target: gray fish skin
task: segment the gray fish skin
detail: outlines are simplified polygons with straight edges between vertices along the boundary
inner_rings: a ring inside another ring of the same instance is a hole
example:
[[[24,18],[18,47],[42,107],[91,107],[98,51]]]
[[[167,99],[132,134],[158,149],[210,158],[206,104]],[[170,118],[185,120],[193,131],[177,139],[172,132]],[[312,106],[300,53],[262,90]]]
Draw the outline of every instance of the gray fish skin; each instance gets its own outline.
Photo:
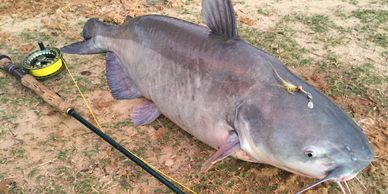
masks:
[[[100,23],[95,24],[95,34],[85,36],[93,37],[92,42],[77,43],[63,48],[64,52],[70,53],[87,54],[108,51],[115,53],[123,64],[126,74],[134,81],[142,96],[154,102],[160,112],[193,136],[217,150],[226,143],[231,133],[238,135],[241,150],[251,158],[245,158],[240,155],[234,155],[242,159],[265,163],[308,177],[323,178],[335,169],[341,168],[341,173],[336,180],[346,180],[351,178],[368,165],[373,157],[373,152],[361,128],[330,100],[326,96],[291,72],[278,60],[269,54],[252,46],[240,38],[226,39],[222,36],[212,33],[209,28],[166,16],[150,15],[130,19],[120,26],[116,26]],[[307,108],[307,97],[299,93],[291,94],[279,86],[279,81],[275,75],[274,70],[284,79],[301,86],[313,95],[314,109]],[[89,44],[89,51],[81,51],[76,44]],[[306,156],[306,152],[313,150],[314,154],[312,158]]]

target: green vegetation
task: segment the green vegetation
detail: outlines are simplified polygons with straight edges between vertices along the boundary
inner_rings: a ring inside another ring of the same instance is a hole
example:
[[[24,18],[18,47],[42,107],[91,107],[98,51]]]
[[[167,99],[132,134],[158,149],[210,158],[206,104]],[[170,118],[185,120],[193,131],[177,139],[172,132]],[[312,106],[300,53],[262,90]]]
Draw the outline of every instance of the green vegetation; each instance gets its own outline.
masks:
[[[25,152],[26,152],[24,148],[22,147],[13,147],[10,149],[10,153],[12,157],[16,159],[20,158],[24,158],[25,156]]]
[[[65,151],[60,151],[57,156],[58,159],[61,160],[65,160],[67,157],[67,152]]]
[[[259,8],[257,11],[257,13],[265,16],[268,16],[274,13],[274,10],[267,8]]]
[[[333,22],[330,20],[328,16],[322,15],[315,15],[309,16],[297,15],[296,18],[298,20],[310,27],[314,32],[321,33],[327,32],[329,29],[335,26]]]
[[[41,32],[34,32],[28,31],[24,31],[20,33],[19,36],[21,40],[24,44],[27,43],[35,43],[38,41],[43,41],[46,43],[44,44],[55,45],[57,42],[56,38],[45,33]]]
[[[272,54],[280,58],[281,61],[286,64],[292,66],[302,66],[310,63],[311,59],[305,55],[308,51],[297,43],[295,39],[295,31],[285,23],[281,21],[272,29],[268,31],[260,31],[256,29],[250,28],[241,28],[240,33],[241,37],[260,48],[262,48]]]
[[[35,167],[33,167],[29,173],[28,172],[27,177],[31,178],[35,176],[37,173],[38,169]]]
[[[318,63],[319,66],[318,71],[321,73],[326,72],[330,72],[334,70],[338,70],[342,65],[342,63],[339,58],[339,56],[332,52],[328,52],[328,54],[324,57],[325,58]]]
[[[349,70],[345,71],[341,74],[333,75],[330,78],[330,82],[331,88],[329,93],[333,95],[347,96],[354,95],[364,95],[368,91],[370,86],[375,85],[379,85],[383,83],[383,82],[388,83],[388,77],[383,77],[378,75],[374,72],[373,65],[368,63],[361,66],[353,67]]]
[[[375,43],[376,45],[386,48],[388,48],[388,33],[377,33],[370,35],[370,37],[371,41]]]
[[[353,16],[361,20],[362,23],[366,23],[372,25],[379,25],[384,23],[388,21],[388,10],[378,10],[364,9],[360,9],[352,12],[352,16]]]

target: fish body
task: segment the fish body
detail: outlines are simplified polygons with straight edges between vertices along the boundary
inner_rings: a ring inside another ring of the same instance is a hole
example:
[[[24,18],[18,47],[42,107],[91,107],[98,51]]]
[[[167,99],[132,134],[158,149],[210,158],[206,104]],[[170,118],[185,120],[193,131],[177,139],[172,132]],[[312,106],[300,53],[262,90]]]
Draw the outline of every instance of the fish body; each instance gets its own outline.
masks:
[[[341,181],[350,179],[369,164],[373,157],[373,152],[361,128],[326,96],[291,72],[276,58],[264,51],[253,46],[238,37],[233,8],[229,0],[203,0],[203,14],[207,27],[167,16],[151,15],[129,18],[120,26],[106,24],[92,18],[85,24],[84,31],[85,40],[62,48],[64,53],[87,54],[107,52],[107,78],[114,97],[118,99],[128,99],[142,97],[149,100],[135,109],[132,118],[135,124],[148,124],[162,114],[199,140],[218,150],[204,165],[204,169],[208,169],[216,162],[230,155],[247,161],[266,163],[300,175],[327,180]],[[303,89],[308,96],[296,91],[291,93],[278,85],[286,82]],[[314,106],[307,105],[314,102]]]

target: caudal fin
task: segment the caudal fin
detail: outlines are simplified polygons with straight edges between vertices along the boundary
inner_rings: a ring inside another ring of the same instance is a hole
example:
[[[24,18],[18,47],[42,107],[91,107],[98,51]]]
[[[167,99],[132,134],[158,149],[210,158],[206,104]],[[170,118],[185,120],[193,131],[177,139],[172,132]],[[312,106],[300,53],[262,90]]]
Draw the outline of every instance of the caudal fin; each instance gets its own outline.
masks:
[[[98,41],[97,38],[98,34],[103,33],[104,30],[109,30],[107,29],[111,26],[109,25],[104,23],[95,18],[92,18],[87,21],[84,26],[83,30],[83,34],[84,40],[79,42],[73,43],[62,48],[61,49],[62,52],[72,54],[94,54],[98,53],[105,52],[105,50]]]

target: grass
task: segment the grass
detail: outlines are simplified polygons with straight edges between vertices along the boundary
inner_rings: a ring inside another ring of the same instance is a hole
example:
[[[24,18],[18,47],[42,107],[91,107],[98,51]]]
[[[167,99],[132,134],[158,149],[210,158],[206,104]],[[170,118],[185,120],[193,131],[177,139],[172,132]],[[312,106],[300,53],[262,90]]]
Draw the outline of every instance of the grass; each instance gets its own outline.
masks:
[[[319,43],[324,45],[325,49],[339,45],[344,45],[349,41],[349,37],[346,36],[349,34],[349,29],[337,25],[331,20],[329,16],[325,15],[318,14],[308,15],[307,16],[299,13],[295,13],[288,18],[289,22],[299,22],[305,25],[310,29],[311,29],[312,33],[308,33],[308,36],[312,36],[316,40],[321,42]],[[337,12],[338,8],[335,14],[342,14]]]
[[[331,194],[332,193],[336,192],[340,190],[339,186],[336,184],[330,184],[330,186],[328,190]]]
[[[20,147],[12,147],[10,150],[11,157],[15,159],[24,158],[25,156],[26,150],[24,148]]]
[[[327,94],[334,96],[343,96],[362,95],[366,95],[368,91],[373,93],[370,87],[374,85],[380,85],[384,83],[388,83],[388,78],[377,74],[374,68],[374,65],[370,63],[366,63],[359,66],[354,66],[349,69],[349,64],[344,64],[339,57],[339,56],[332,52],[330,52],[318,63],[319,65],[318,72],[327,76],[328,81],[330,86]],[[342,73],[335,73],[340,72]]]
[[[361,23],[355,30],[358,32],[371,42],[378,46],[385,48],[387,48],[388,46],[388,35],[386,32],[388,28],[386,24],[388,21],[388,10],[379,10],[363,9],[359,9],[352,12],[351,16],[359,19]],[[381,32],[378,31],[383,31]]]
[[[384,57],[388,58],[388,50],[386,50],[380,53],[382,54],[379,54],[383,57]]]
[[[388,10],[381,10],[363,9],[357,9],[359,10],[352,11],[352,16],[358,18],[363,23],[369,24],[375,26],[375,25],[377,26],[382,24],[388,21]]]
[[[68,156],[67,155],[67,151],[60,151],[57,156],[58,159],[64,161],[62,160],[66,160]]]
[[[257,13],[261,15],[268,16],[274,13],[274,10],[267,8],[259,8],[258,10],[257,8]]]
[[[19,36],[20,38],[23,43],[36,43],[39,41],[44,41],[45,44],[51,45],[55,45],[57,44],[57,40],[53,37],[48,35],[48,34],[41,32],[34,32],[28,31],[24,31],[19,34]]]
[[[10,157],[7,156],[3,154],[0,154],[0,164],[4,165],[4,164],[8,163],[9,160],[11,160]]]
[[[357,5],[359,1],[357,0],[349,0],[349,2],[350,4]]]
[[[83,156],[87,158],[92,161],[94,161],[94,157],[98,154],[99,150],[97,145],[95,148],[91,149],[86,149],[82,151]]]
[[[180,10],[179,8],[179,14],[184,14],[182,15],[189,14],[191,13],[189,9],[185,8],[181,8]]]
[[[374,71],[373,64],[367,63],[361,66],[353,67],[348,70],[343,72],[343,74],[333,75],[331,76],[329,81],[331,86],[329,93],[331,95],[347,96],[356,95],[364,95],[368,91],[370,86],[375,85],[379,85],[383,83],[383,82],[388,83],[388,78],[377,75]]]
[[[348,17],[344,10],[345,9],[341,6],[339,6],[335,9],[334,14],[335,16],[340,18],[343,19],[347,19]]]
[[[10,85],[10,79],[9,79],[6,77],[2,78],[0,78],[0,86],[1,88],[5,88],[5,87]]]
[[[328,72],[331,70],[337,70],[343,65],[338,55],[332,52],[328,52],[324,57],[325,58],[318,63],[319,66],[318,71],[322,73],[324,72]]]
[[[0,10],[6,10],[11,7],[12,7],[12,3],[10,2],[3,2],[0,6]]]
[[[165,5],[169,2],[166,0],[146,0],[146,4],[150,6],[154,6],[160,4],[164,4]]]
[[[74,190],[78,193],[96,193],[100,188],[100,184],[97,177],[90,175],[85,175],[77,174],[77,177],[79,181],[75,182],[74,186]]]
[[[4,136],[7,134],[7,130],[2,128],[1,130],[0,128],[0,138],[6,137]]]
[[[375,43],[375,44],[384,48],[387,48],[388,46],[388,33],[377,33],[370,35],[370,37],[371,41]]]
[[[27,175],[28,178],[34,178],[32,177],[36,176],[37,172],[38,174],[38,169],[35,167],[33,167],[29,173]]]
[[[286,16],[284,20],[282,20],[272,29],[268,31],[261,31],[252,28],[244,27],[240,30],[240,34],[242,38],[253,44],[259,48],[263,48],[270,53],[280,58],[281,61],[287,65],[292,66],[302,66],[310,63],[311,59],[305,55],[309,51],[302,47],[296,42],[295,38],[295,32],[286,22],[286,18],[289,16]]]
[[[266,193],[271,193],[275,191],[278,187],[278,184],[275,184],[271,185],[260,186],[257,188],[253,190],[255,190]]]
[[[310,27],[314,32],[321,33],[327,32],[331,27],[335,26],[333,22],[330,20],[328,16],[322,15],[316,14],[318,15],[307,16],[301,15],[297,15],[296,18],[298,20]]]
[[[133,126],[133,123],[128,119],[126,119],[126,120],[114,122],[112,124],[106,125],[114,129],[120,129],[124,127],[129,127]]]

